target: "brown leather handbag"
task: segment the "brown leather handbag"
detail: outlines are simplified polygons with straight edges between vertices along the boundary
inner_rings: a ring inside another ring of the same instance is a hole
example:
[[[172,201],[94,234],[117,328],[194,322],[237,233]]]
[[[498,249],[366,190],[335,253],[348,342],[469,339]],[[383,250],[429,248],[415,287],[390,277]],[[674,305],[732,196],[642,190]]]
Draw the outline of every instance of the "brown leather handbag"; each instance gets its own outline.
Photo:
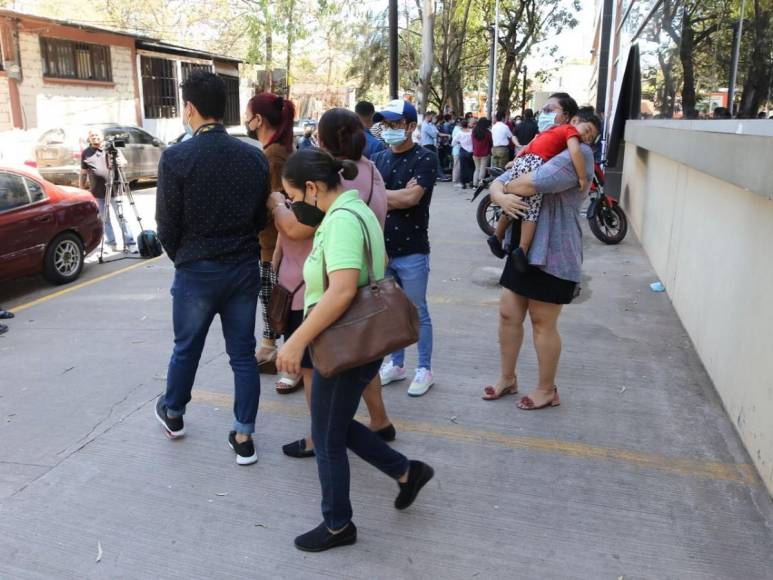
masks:
[[[284,335],[287,330],[288,323],[294,297],[304,284],[303,280],[293,291],[291,291],[277,283],[272,290],[268,308],[268,316],[270,328],[279,335]],[[277,279],[281,266],[281,260],[276,271]]]
[[[356,216],[363,231],[363,243],[368,272],[368,284],[359,288],[351,304],[342,316],[311,342],[310,351],[315,370],[326,378],[382,358],[388,354],[416,343],[419,337],[419,320],[416,308],[392,277],[387,277],[377,281],[374,274],[371,247],[367,228],[361,217],[355,212],[345,207],[334,211],[346,211]],[[323,252],[322,260],[323,286],[326,291],[329,284]]]

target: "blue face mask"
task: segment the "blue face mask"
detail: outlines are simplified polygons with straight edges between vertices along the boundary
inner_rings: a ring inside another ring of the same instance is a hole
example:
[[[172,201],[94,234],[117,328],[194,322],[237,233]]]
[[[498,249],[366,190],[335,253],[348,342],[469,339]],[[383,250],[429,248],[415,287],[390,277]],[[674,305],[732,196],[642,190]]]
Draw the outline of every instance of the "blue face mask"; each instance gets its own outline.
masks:
[[[192,128],[187,119],[186,121],[185,114],[185,110],[184,108],[183,115],[183,126],[185,133],[188,137],[193,137],[194,133]]]
[[[381,134],[382,139],[390,146],[394,147],[402,145],[406,140],[406,129],[385,129]]]
[[[553,112],[549,113],[541,112],[538,119],[538,128],[539,132],[544,132],[550,129],[556,125],[556,119],[557,113]]]

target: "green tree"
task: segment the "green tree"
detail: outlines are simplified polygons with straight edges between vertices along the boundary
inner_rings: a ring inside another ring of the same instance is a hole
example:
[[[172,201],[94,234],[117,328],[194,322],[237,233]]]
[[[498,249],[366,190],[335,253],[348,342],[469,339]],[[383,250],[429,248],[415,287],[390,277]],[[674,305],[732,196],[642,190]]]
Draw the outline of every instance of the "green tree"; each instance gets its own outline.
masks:
[[[577,21],[574,16],[581,8],[580,0],[574,0],[569,4],[563,0],[503,0],[500,6],[501,16],[499,41],[502,57],[502,68],[495,111],[504,113],[511,108],[513,95],[516,91],[519,80],[517,72],[526,58],[530,55],[535,44],[545,39],[559,35],[563,29],[576,27]]]

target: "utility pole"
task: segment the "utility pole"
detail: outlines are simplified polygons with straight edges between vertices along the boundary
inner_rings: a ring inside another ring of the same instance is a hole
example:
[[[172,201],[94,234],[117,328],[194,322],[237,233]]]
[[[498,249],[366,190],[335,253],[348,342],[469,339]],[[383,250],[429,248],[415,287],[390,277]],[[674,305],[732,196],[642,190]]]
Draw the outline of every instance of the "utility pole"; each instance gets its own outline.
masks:
[[[493,119],[493,105],[496,81],[497,54],[498,36],[499,10],[499,0],[496,0],[495,17],[495,21],[493,25],[490,29],[492,36],[492,40],[490,50],[489,71],[488,80],[487,109],[487,118]]]
[[[742,0],[741,11],[739,20],[734,28],[734,47],[731,62],[730,80],[728,90],[728,108],[731,118],[734,114],[735,88],[737,80],[737,74],[743,30],[743,24],[745,16],[745,8],[746,0]]]
[[[397,0],[389,0],[389,56],[390,70],[389,75],[390,95],[390,99],[394,100],[398,98],[398,7]]]
[[[523,115],[526,109],[527,95],[527,76],[528,68],[524,64],[523,69],[523,90],[522,94],[521,113]]]

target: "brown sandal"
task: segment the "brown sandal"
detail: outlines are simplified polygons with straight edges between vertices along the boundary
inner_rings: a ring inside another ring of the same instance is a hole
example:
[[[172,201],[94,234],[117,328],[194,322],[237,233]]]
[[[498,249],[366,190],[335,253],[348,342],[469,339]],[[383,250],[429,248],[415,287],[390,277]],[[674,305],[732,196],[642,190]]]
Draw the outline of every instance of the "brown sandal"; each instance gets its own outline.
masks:
[[[489,385],[484,388],[483,392],[482,399],[488,401],[496,400],[504,396],[518,394],[517,376],[511,385],[504,387],[501,391],[497,391],[495,385]]]
[[[276,365],[277,351],[276,347],[261,346],[256,353],[256,357],[259,367],[259,372],[262,374],[274,375],[278,373]]]
[[[526,410],[537,410],[542,409],[548,407],[555,407],[560,405],[560,400],[558,392],[557,386],[554,386],[554,391],[553,398],[549,401],[542,405],[536,406],[533,400],[528,396],[523,396],[517,405],[519,409]]]

